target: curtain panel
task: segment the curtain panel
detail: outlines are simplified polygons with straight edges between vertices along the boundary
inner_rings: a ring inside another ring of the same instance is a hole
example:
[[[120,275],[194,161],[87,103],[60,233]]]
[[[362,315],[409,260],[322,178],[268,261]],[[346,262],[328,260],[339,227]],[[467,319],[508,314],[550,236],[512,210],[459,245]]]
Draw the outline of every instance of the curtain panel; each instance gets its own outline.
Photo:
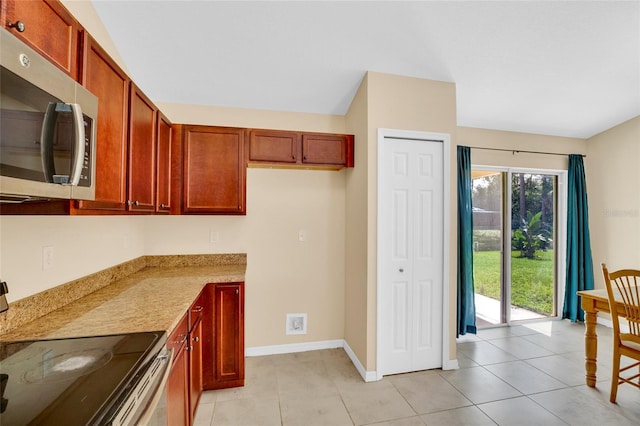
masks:
[[[577,291],[594,289],[594,283],[592,257],[590,243],[587,194],[583,160],[582,155],[569,154],[567,201],[567,237],[565,294],[563,312],[563,318],[569,318],[572,322],[584,321],[584,312],[581,306],[581,298],[577,295]]]
[[[470,146],[457,146],[457,178],[458,182],[457,191],[458,210],[457,223],[458,240],[457,249],[457,336],[464,335],[468,333],[476,334],[476,324],[474,294],[473,261],[473,229],[472,206],[472,188],[471,169]]]

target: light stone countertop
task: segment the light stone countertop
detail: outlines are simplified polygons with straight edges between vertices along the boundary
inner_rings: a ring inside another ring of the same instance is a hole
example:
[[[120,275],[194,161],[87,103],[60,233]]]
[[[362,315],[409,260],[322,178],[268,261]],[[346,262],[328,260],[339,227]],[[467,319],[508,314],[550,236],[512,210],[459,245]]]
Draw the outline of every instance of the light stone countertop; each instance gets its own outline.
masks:
[[[207,283],[245,281],[246,262],[236,264],[222,264],[166,267],[148,266],[61,307],[43,316],[0,335],[0,341],[8,341],[76,337],[151,331],[165,331],[169,334],[175,327]]]

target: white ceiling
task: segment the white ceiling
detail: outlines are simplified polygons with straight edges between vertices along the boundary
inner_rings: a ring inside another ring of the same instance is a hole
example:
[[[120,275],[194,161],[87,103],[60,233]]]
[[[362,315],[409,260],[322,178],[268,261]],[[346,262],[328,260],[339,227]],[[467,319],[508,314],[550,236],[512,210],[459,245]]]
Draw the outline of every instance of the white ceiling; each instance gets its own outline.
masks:
[[[152,1],[91,0],[135,80],[153,101],[345,115],[366,70],[456,83],[458,125],[464,126],[587,138],[640,114],[640,1],[523,2],[519,1],[469,2],[452,1],[436,2],[339,2]]]

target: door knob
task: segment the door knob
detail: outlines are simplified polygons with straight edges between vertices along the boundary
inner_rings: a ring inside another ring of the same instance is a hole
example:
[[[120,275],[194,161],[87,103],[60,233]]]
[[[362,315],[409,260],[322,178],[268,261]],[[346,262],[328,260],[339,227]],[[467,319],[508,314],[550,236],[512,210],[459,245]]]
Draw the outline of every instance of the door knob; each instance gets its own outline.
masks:
[[[402,269],[401,267],[399,270],[400,273],[403,273],[404,271],[403,267]]]

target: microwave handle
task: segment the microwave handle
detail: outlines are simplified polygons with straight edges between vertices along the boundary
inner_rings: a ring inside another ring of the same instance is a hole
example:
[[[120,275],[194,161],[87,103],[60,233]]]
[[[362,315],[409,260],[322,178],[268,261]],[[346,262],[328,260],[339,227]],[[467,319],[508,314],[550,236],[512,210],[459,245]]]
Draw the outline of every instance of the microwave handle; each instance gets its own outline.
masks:
[[[70,173],[66,185],[77,186],[79,182],[82,171],[85,149],[84,118],[79,104],[67,104],[50,102],[45,113],[41,134],[41,158],[45,181],[49,183],[54,183],[55,166],[54,161],[54,139],[58,110],[59,106],[63,109],[71,110],[73,117],[74,144],[72,152],[72,161]]]
[[[56,109],[57,103],[50,102],[46,110],[41,131],[41,139],[40,143],[41,151],[41,159],[45,182],[53,183],[53,176],[55,172],[53,142],[57,113]]]
[[[85,131],[83,114],[79,104],[69,104],[72,110],[74,119],[74,141],[75,145],[73,151],[74,160],[71,169],[69,181],[69,185],[77,186],[79,183],[83,168],[83,163],[85,155]]]

